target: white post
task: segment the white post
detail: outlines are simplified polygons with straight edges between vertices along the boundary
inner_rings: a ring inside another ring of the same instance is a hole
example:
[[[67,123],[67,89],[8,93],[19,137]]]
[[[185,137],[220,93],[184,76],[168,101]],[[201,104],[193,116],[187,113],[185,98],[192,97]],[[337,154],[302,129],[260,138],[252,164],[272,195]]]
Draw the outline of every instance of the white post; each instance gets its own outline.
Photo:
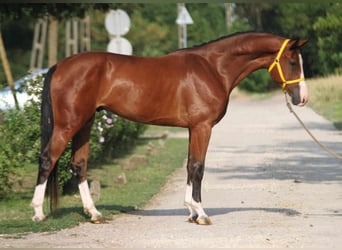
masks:
[[[185,24],[183,24],[183,48],[187,48],[187,25]]]
[[[184,4],[178,4],[178,9],[179,11],[178,16],[176,20],[176,22],[179,26],[179,33],[181,32],[182,35],[179,34],[179,46],[182,46],[182,48],[186,48],[187,46],[187,25],[189,24],[193,24],[193,21],[191,17]]]

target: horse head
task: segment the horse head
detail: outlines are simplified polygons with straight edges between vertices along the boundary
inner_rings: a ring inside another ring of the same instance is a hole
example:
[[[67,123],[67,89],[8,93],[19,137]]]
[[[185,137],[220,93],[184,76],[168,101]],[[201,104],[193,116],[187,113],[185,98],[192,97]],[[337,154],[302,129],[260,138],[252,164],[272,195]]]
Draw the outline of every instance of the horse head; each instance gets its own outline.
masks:
[[[307,103],[308,99],[308,92],[307,87],[305,81],[303,67],[303,62],[302,57],[300,53],[300,48],[307,43],[307,40],[301,40],[297,39],[295,40],[285,39],[275,59],[268,69],[270,73],[273,80],[281,85],[283,90],[288,92],[292,99],[292,102],[294,105],[303,106]]]

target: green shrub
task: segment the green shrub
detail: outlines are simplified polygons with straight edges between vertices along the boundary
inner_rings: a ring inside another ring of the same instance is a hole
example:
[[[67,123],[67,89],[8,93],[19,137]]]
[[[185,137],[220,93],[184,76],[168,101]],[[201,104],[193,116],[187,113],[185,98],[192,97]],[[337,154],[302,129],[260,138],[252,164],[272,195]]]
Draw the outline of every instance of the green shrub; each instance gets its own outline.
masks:
[[[39,139],[39,126],[37,122],[37,116],[32,115],[32,109],[25,108],[24,110],[9,110],[4,115],[4,120],[0,128],[0,135],[1,139],[0,144],[0,191],[1,197],[5,197],[10,192],[13,182],[17,180],[24,171],[24,167],[27,163],[32,162],[38,158]]]
[[[30,99],[23,109],[17,110],[8,110],[2,114],[2,122],[0,126],[0,197],[5,197],[9,193],[14,182],[19,180],[22,172],[23,174],[27,163],[36,163],[38,171],[38,160],[40,148],[40,95],[43,83],[43,77],[39,76],[27,83],[27,92],[30,96]],[[104,111],[100,111],[96,115],[91,134],[90,147],[91,147],[89,156],[90,160],[102,160],[112,158],[115,152],[123,149],[129,144],[133,144],[140,134],[144,132],[146,126],[126,120],[108,112]],[[67,148],[59,160],[59,179],[61,188],[69,182],[72,176],[68,165],[71,157],[70,143]]]
[[[258,70],[249,75],[249,76],[241,81],[238,87],[241,89],[251,92],[255,92],[260,93],[265,92],[271,89],[272,87],[273,82],[268,73],[267,70]]]
[[[95,121],[92,129],[91,138],[91,143],[90,160],[100,160],[105,161],[110,160],[113,156],[122,151],[135,144],[136,139],[145,131],[146,125],[141,124],[129,121],[116,115],[104,110],[97,113]]]

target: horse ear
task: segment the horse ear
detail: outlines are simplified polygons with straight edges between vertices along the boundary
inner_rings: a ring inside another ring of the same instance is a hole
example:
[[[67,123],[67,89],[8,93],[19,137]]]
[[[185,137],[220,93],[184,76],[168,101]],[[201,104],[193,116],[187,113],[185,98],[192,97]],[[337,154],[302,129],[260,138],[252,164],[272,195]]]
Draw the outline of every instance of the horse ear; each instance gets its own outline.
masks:
[[[290,50],[293,50],[298,49],[305,45],[309,40],[302,40],[298,39],[294,39],[290,41],[292,42],[292,43],[290,47]]]

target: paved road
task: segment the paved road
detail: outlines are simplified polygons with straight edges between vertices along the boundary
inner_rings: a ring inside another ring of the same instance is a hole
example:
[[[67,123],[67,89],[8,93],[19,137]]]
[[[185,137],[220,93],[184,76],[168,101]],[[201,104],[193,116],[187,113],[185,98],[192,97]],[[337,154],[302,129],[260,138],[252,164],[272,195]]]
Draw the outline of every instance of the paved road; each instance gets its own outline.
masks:
[[[200,226],[186,222],[187,210],[182,206],[185,188],[185,168],[176,171],[162,191],[144,208],[132,214],[119,215],[107,224],[95,225],[87,223],[74,228],[54,233],[28,235],[25,239],[0,239],[2,247],[85,247],[202,247],[206,248],[217,247],[256,247],[260,248],[273,247],[340,247],[342,243],[342,162],[331,157],[314,144],[287,109],[282,96],[277,96],[260,102],[247,99],[236,99],[231,102],[227,115],[214,129],[207,157],[207,163],[203,186],[203,205],[215,224],[208,226]],[[342,154],[342,131],[336,131],[333,125],[306,107],[295,109],[317,137],[334,150]]]

